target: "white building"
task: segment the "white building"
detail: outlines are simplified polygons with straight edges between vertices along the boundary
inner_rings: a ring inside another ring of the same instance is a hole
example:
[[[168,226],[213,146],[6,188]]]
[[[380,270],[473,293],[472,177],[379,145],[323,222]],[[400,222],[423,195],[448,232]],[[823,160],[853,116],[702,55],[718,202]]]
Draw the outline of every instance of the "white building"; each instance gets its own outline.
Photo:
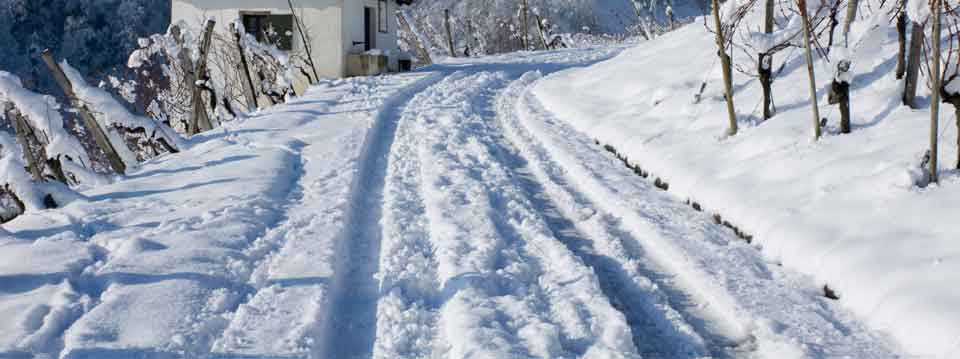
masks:
[[[397,0],[292,0],[294,7],[303,24],[311,42],[311,52],[321,77],[340,77],[356,74],[348,72],[347,59],[349,55],[362,54],[370,50],[378,49],[389,55],[389,65],[391,69],[397,69],[397,57],[399,53],[396,16]],[[172,23],[183,21],[199,30],[206,18],[214,18],[217,22],[217,31],[223,31],[238,18],[242,20],[248,33],[259,35],[270,26],[281,36],[280,47],[285,50],[303,51],[304,47],[287,0],[172,0]]]

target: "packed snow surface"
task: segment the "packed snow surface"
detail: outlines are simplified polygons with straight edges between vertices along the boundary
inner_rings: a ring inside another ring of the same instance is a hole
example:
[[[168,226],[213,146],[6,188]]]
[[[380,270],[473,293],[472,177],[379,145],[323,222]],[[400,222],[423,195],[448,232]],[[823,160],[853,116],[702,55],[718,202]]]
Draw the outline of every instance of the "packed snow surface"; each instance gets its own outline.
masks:
[[[188,140],[181,153],[153,159],[111,184],[83,190],[84,197],[58,210],[30,211],[3,227],[0,249],[0,356],[83,358],[675,358],[890,358],[902,356],[901,347],[887,335],[890,328],[869,327],[847,302],[854,295],[845,289],[839,302],[822,297],[821,281],[769,262],[761,253],[710,218],[643,180],[577,128],[593,132],[631,109],[644,108],[652,91],[641,97],[620,79],[657,75],[645,70],[595,83],[573,68],[608,69],[645,50],[631,50],[611,61],[621,48],[593,48],[454,60],[407,74],[323,82],[292,103],[259,112]],[[599,102],[601,88],[625,103],[639,103],[624,107]],[[703,136],[701,144],[713,144],[717,137]],[[581,106],[610,105],[584,112]],[[703,34],[687,31],[693,42]]]
[[[838,305],[864,319],[870,328],[890,333],[912,356],[954,358],[960,351],[960,272],[960,245],[956,223],[960,213],[960,173],[953,169],[957,149],[953,110],[941,111],[941,182],[922,189],[915,185],[926,180],[921,166],[929,132],[929,111],[911,109],[900,104],[903,83],[895,79],[896,32],[889,25],[878,27],[875,21],[856,22],[851,38],[867,39],[857,54],[855,73],[850,73],[853,134],[838,134],[839,110],[825,104],[833,69],[820,59],[816,67],[822,116],[828,119],[825,137],[814,143],[805,65],[801,51],[784,51],[776,56],[774,70],[786,61],[782,75],[773,82],[776,116],[760,123],[761,91],[760,82],[737,73],[734,78],[735,98],[741,131],[734,137],[723,136],[728,125],[715,47],[703,26],[693,25],[627,51],[615,59],[589,68],[556,74],[537,84],[532,91],[538,101],[559,119],[602,144],[609,144],[632,163],[669,183],[669,189],[680,201],[689,199],[753,236],[757,248],[771,261],[812,276],[819,286],[827,285],[839,294]],[[705,76],[709,84],[700,104],[693,101]],[[927,96],[930,91],[922,87],[920,96]]]

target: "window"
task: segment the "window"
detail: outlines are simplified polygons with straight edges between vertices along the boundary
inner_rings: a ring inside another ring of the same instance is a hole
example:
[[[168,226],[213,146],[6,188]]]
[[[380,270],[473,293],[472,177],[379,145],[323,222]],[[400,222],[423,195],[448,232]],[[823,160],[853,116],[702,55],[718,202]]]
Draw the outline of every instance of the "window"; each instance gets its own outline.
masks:
[[[387,33],[389,30],[389,14],[387,0],[379,0],[378,3],[378,28],[380,33]]]
[[[243,24],[247,33],[255,36],[258,42],[273,44],[282,50],[289,51],[293,49],[293,15],[274,15],[267,12],[246,12],[241,14]]]

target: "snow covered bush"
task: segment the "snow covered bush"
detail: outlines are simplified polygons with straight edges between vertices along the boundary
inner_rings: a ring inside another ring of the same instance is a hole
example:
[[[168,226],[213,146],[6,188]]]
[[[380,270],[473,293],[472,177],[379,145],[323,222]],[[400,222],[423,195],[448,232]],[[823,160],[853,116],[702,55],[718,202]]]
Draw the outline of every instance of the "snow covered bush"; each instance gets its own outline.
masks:
[[[168,153],[177,153],[183,146],[182,140],[178,134],[164,124],[153,119],[135,115],[103,89],[89,85],[80,73],[63,60],[60,65],[72,85],[77,98],[93,115],[99,124],[104,127],[104,132],[124,163],[127,168],[135,167],[138,163],[157,156]]]
[[[0,70],[0,120],[11,123],[17,134],[17,139],[0,130],[0,223],[9,221],[27,211],[55,208],[80,197],[66,186],[67,182],[75,184],[93,176],[82,166],[90,166],[90,160],[80,143],[65,131],[59,111],[59,106],[54,98],[25,90],[18,77]]]
[[[145,113],[182,133],[186,133],[192,110],[192,95],[194,87],[193,57],[190,45],[198,41],[192,32],[183,23],[170,26],[165,34],[155,34],[139,40],[140,47],[130,54],[127,64],[128,68],[133,69],[137,75],[134,81],[137,95],[153,94],[154,96],[143,101]]]
[[[262,97],[273,104],[286,102],[288,98],[295,95],[293,87],[296,71],[306,72],[301,54],[294,53],[288,54],[278,49],[274,42],[259,43],[253,35],[245,33],[241,20],[222,26],[213,33],[207,61],[207,73],[200,77],[208,80],[196,81],[196,72],[199,67],[201,34],[194,34],[188,24],[182,23],[172,25],[165,34],[156,34],[141,40],[140,48],[131,53],[127,67],[139,71],[138,91],[147,91],[157,94],[145,110],[148,114],[182,133],[187,133],[193,114],[193,99],[195,87],[200,87],[208,117],[218,122],[229,121],[243,115],[241,109],[256,110],[258,99]],[[248,75],[254,97],[248,98],[244,91],[248,84]]]
[[[295,53],[288,54],[278,48],[279,36],[270,28],[264,43],[258,42],[256,37],[246,32],[242,23],[239,19],[232,24],[236,33],[240,34],[239,44],[243,51],[243,55],[249,63],[250,70],[254,83],[256,94],[264,96],[273,104],[283,103],[287,101],[289,97],[296,95],[293,87],[296,69],[303,73],[307,73],[306,69],[302,66],[293,65],[292,58],[299,55]]]

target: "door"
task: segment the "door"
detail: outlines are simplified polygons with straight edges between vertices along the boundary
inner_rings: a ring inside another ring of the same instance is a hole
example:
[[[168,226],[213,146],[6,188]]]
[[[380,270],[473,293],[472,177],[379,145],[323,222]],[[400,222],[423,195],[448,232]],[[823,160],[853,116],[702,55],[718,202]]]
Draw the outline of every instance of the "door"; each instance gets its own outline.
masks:
[[[364,46],[365,52],[376,48],[376,35],[374,26],[376,26],[377,22],[376,12],[374,8],[368,7],[364,7]]]

